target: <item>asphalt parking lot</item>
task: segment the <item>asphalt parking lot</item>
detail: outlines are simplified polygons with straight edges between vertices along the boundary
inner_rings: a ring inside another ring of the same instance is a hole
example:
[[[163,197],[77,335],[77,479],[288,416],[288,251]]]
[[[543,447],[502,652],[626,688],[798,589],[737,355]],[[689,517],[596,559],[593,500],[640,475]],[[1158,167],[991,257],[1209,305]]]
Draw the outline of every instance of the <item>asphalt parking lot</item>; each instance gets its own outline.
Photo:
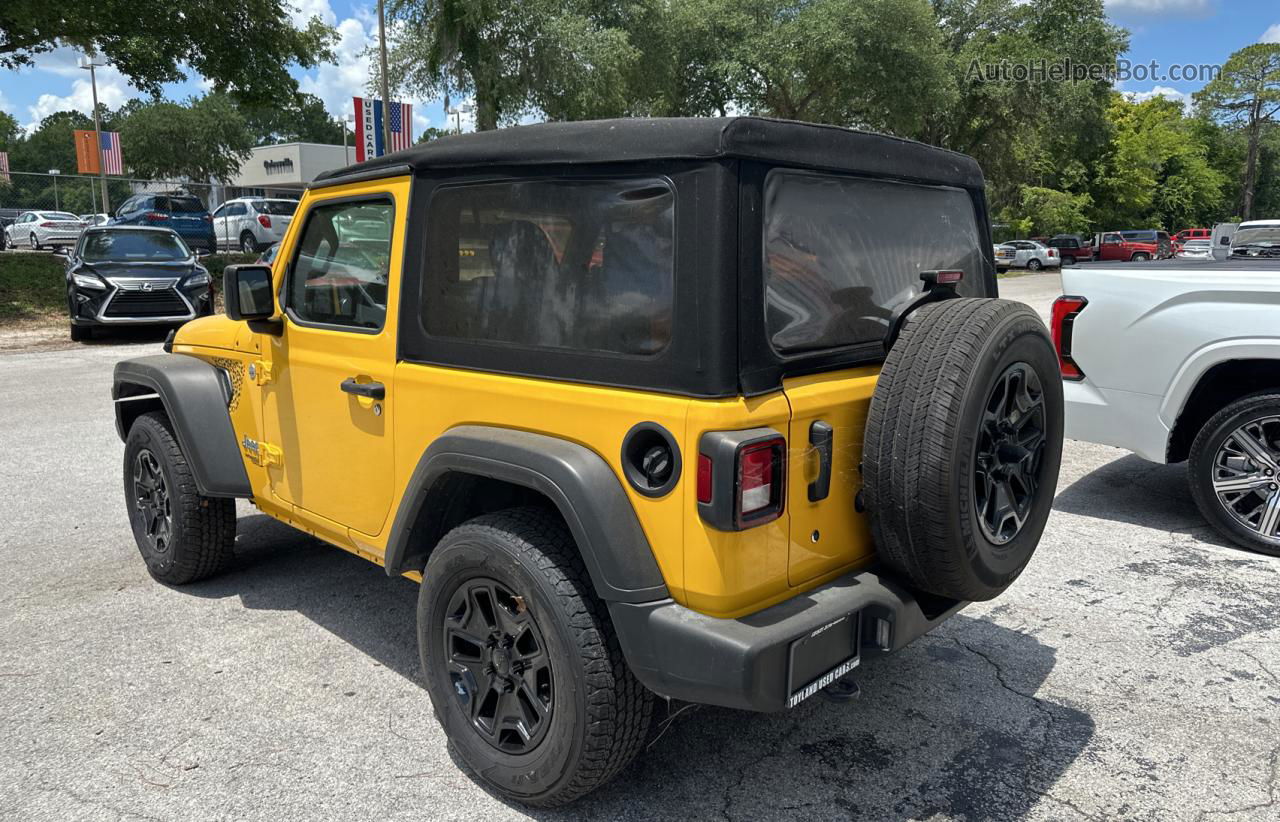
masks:
[[[483,793],[455,764],[433,719],[419,675],[413,628],[416,585],[242,508],[237,563],[228,575],[179,590],[152,583],[137,555],[123,509],[118,442],[108,392],[112,362],[158,349],[158,340],[0,355],[1,545],[7,568],[0,589],[0,818],[22,820],[173,819],[701,819],[1274,820],[1280,801],[1280,561],[1231,548],[1211,531],[1192,505],[1180,466],[1156,467],[1116,449],[1068,442],[1055,509],[1036,558],[1015,587],[994,603],[976,605],[896,656],[864,666],[861,699],[845,706],[814,699],[787,713],[765,716],[707,708],[682,714],[623,777],[568,811],[527,813]],[[1044,317],[1060,288],[1055,274],[1002,280],[1002,293],[1033,304]]]

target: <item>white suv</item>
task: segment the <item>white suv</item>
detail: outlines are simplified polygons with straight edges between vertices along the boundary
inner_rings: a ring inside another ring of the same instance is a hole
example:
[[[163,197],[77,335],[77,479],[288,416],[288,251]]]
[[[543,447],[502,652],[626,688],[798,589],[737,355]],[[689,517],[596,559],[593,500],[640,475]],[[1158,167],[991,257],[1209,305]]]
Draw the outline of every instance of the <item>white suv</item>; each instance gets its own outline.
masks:
[[[282,239],[297,207],[297,201],[284,199],[250,198],[246,197],[227,201],[213,212],[212,217],[217,246],[221,249],[237,249],[250,254],[259,252]]]

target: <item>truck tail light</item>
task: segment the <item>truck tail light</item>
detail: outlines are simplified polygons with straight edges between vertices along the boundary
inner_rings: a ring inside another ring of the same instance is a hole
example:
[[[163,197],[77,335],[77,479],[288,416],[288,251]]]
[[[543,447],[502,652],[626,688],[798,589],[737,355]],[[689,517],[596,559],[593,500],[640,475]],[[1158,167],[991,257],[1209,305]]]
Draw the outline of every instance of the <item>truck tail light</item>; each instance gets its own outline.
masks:
[[[1072,358],[1071,353],[1075,319],[1088,303],[1084,297],[1063,295],[1053,303],[1051,318],[1051,331],[1053,343],[1058,356],[1061,376],[1066,380],[1078,381],[1083,379],[1084,375]]]
[[[742,431],[705,432],[700,439],[697,484],[698,509],[704,521],[721,531],[737,531],[771,522],[782,514],[785,502],[786,440],[781,434],[771,428],[758,428]]]
[[[263,228],[270,229],[272,225],[269,215],[258,215],[257,220]]]

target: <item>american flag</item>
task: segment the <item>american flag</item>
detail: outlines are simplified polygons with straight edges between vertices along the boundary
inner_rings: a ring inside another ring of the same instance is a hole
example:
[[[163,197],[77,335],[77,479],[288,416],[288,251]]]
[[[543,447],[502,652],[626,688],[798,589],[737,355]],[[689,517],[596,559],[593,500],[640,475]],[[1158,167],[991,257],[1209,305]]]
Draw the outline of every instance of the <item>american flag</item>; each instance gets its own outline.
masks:
[[[385,145],[383,129],[384,105],[382,100],[353,97],[356,126],[356,159],[358,163],[394,151],[409,148],[412,144],[412,104],[393,102],[386,106],[390,136],[390,148]]]
[[[120,138],[118,133],[103,131],[101,137],[102,158],[105,174],[124,175]]]
[[[10,170],[7,152],[0,152],[0,180],[9,181],[11,180],[9,173]]]

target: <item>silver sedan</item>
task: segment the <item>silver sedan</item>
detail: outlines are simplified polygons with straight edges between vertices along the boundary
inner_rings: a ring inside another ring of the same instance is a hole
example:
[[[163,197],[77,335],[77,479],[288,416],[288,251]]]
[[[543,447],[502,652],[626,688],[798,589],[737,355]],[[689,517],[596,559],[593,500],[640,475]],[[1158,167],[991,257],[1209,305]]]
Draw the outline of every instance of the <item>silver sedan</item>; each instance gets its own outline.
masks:
[[[85,226],[76,215],[65,212],[51,211],[30,211],[21,215],[5,229],[4,245],[7,249],[22,246],[37,250],[50,246],[71,245],[75,243]]]
[[[1061,263],[1057,250],[1035,241],[1022,240],[1005,243],[995,247],[995,259],[997,270],[1002,271],[1012,268],[1025,268],[1032,272],[1051,267],[1060,267]]]

